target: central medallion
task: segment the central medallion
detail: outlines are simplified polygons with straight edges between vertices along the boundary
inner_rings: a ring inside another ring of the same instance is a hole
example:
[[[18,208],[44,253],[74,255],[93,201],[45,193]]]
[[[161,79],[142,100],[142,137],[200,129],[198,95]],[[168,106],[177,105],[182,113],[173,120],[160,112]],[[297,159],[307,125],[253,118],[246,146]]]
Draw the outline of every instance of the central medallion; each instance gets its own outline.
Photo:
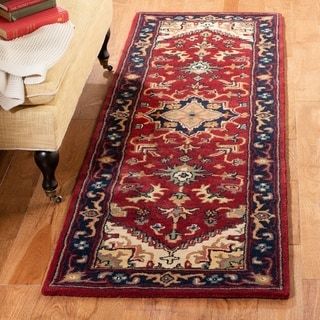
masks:
[[[209,64],[208,62],[201,61],[197,61],[192,63],[183,69],[184,70],[189,73],[192,73],[200,75],[201,74],[206,74],[211,72],[217,69]]]
[[[223,115],[221,112],[204,108],[204,106],[195,99],[194,99],[183,107],[179,109],[175,110],[168,111],[162,114],[162,117],[170,121],[174,121],[179,122],[182,126],[191,131],[199,127],[203,123],[207,121],[213,121],[218,119],[222,117]]]
[[[186,100],[182,100],[178,102],[175,101],[171,102],[161,102],[160,108],[147,114],[151,119],[159,124],[161,128],[172,129],[176,131],[182,132],[188,135],[192,135],[200,131],[205,131],[206,128],[215,128],[222,127],[223,124],[237,115],[227,108],[227,102],[217,102],[204,100],[198,97],[191,97]]]

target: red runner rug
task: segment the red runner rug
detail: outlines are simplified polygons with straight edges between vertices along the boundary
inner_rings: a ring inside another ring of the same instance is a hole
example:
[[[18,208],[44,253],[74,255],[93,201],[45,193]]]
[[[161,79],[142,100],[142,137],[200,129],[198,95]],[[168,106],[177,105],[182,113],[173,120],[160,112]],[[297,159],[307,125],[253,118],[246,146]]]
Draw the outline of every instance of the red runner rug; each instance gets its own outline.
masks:
[[[105,107],[102,113],[74,192],[72,203],[42,293],[49,295],[148,297],[235,297],[287,298],[289,293],[287,228],[283,54],[282,17],[277,14],[190,13],[186,14],[145,13],[137,15]]]

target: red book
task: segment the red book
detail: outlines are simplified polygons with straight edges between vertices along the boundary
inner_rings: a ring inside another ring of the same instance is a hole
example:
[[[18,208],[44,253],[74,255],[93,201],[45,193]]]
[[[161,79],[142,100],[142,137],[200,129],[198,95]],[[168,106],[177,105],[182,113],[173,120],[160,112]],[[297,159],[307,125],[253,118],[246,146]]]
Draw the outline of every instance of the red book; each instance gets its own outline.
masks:
[[[24,8],[30,6],[40,3],[45,0],[10,0],[3,3],[0,3],[0,8],[1,8],[6,11],[10,12]]]
[[[14,22],[10,22],[0,17],[0,37],[6,40],[11,40],[18,37],[28,34],[34,31],[42,26],[55,23],[61,23],[65,22],[69,20],[68,12],[62,8],[57,7],[46,10],[37,13],[20,19]]]

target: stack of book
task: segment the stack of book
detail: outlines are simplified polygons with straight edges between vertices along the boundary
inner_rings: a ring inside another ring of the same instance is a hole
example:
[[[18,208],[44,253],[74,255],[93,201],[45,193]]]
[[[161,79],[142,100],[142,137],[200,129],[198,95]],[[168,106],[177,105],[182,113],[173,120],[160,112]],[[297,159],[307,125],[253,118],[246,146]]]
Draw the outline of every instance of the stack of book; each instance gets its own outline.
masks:
[[[45,25],[56,23],[62,23],[69,20],[68,13],[66,10],[56,6],[56,0],[0,0],[0,38],[7,40],[11,40],[24,35],[28,34]]]

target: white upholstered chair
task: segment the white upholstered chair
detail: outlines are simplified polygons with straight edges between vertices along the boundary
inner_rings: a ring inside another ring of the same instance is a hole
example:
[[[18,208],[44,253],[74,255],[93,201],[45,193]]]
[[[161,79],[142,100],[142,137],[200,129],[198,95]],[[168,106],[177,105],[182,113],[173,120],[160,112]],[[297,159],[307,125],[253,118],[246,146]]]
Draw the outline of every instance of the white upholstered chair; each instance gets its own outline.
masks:
[[[75,26],[75,34],[68,50],[59,62],[48,72],[46,81],[42,84],[26,86],[26,103],[9,111],[5,111],[0,108],[0,149],[9,150],[15,149],[35,151],[35,160],[44,175],[43,188],[53,201],[60,202],[61,198],[56,195],[57,182],[55,178],[55,172],[59,159],[58,151],[75,110],[80,95],[97,56],[104,67],[108,68],[107,60],[108,56],[106,48],[108,37],[108,31],[111,23],[112,13],[112,0],[57,0],[58,5],[68,10],[70,19]]]

